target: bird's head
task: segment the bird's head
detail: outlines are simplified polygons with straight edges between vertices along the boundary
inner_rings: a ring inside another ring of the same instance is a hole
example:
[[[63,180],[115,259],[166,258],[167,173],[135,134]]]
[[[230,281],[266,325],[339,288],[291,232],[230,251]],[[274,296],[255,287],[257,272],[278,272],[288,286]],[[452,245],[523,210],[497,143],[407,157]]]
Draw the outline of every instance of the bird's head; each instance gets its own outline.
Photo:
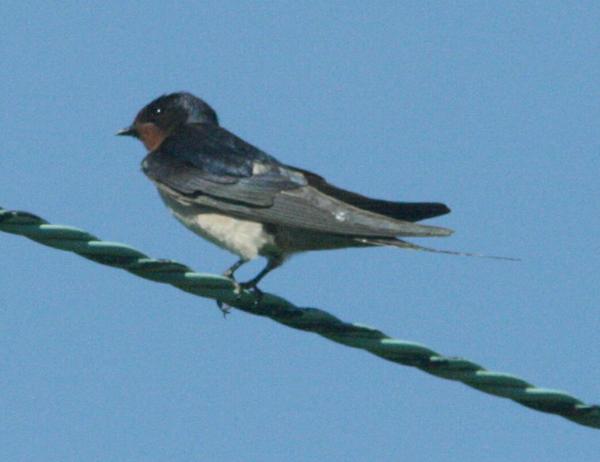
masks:
[[[139,111],[132,125],[117,132],[117,135],[136,137],[141,140],[148,150],[152,151],[158,147],[166,137],[179,127],[189,123],[201,123],[218,125],[218,119],[216,113],[209,105],[199,98],[187,92],[178,92],[161,96],[151,102]]]

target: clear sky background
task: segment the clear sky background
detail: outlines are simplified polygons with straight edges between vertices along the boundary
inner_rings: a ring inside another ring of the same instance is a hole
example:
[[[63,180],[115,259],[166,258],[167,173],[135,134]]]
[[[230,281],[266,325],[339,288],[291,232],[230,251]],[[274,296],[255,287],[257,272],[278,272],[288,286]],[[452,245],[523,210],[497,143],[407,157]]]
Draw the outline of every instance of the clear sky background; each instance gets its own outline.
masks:
[[[466,357],[491,369],[515,374],[539,386],[565,390],[588,403],[600,403],[600,325],[598,288],[600,231],[600,7],[597,2],[325,2],[101,2],[24,2],[4,7],[0,31],[0,72],[2,136],[0,206],[37,213],[52,222],[81,227],[103,238],[128,243],[153,256],[179,260],[202,272],[221,273],[235,257],[199,239],[171,218],[139,166],[145,150],[134,140],[112,136],[145,104],[162,93],[188,89],[215,107],[225,127],[285,162],[319,172],[335,184],[376,197],[399,200],[444,201],[454,212],[429,222],[457,230],[452,238],[425,241],[430,246],[523,258],[520,263],[382,249],[349,250],[301,255],[267,278],[262,287],[301,305],[321,307],[348,321],[372,325],[397,338],[423,343],[447,355]],[[5,233],[0,234],[0,461],[306,461],[310,460],[547,461],[598,461],[600,433],[433,376],[237,311],[224,321],[214,303]],[[260,268],[262,260],[240,273],[247,278]]]

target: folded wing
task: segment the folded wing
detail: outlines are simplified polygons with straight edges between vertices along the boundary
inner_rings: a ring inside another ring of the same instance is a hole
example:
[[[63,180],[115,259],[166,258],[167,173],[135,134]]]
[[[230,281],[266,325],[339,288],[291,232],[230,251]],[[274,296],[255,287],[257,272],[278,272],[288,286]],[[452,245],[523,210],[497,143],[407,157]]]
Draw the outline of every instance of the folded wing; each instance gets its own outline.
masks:
[[[184,204],[213,209],[218,213],[248,220],[341,235],[378,237],[437,236],[447,236],[453,232],[449,229],[415,224],[414,221],[445,213],[449,210],[442,204],[406,204],[371,199],[330,185],[323,178],[306,171],[281,165],[268,155],[255,155],[251,168],[228,170],[221,167],[217,173],[207,168],[207,153],[202,153],[202,143],[178,143],[176,152],[169,151],[169,143],[164,142],[160,149],[148,154],[142,165],[143,171],[165,193]],[[185,155],[181,154],[181,145],[186,145]],[[246,144],[245,151],[256,148]],[[224,149],[231,149],[230,145],[224,145]]]
[[[451,211],[445,204],[439,203],[428,203],[395,202],[370,198],[335,186],[327,182],[323,177],[308,171],[294,167],[287,167],[290,169],[302,173],[306,177],[309,184],[325,194],[338,199],[344,202],[364,210],[383,215],[399,220],[414,222],[446,214]]]

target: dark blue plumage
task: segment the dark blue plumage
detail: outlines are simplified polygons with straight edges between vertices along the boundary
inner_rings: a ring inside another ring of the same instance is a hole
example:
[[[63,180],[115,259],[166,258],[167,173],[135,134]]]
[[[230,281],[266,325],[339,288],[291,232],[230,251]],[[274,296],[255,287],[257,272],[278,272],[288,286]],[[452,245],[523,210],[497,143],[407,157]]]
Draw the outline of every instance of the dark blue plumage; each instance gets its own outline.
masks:
[[[206,102],[188,93],[182,92],[161,96],[142,109],[131,126],[119,133],[139,138],[150,151],[142,163],[143,171],[156,185],[164,201],[178,219],[191,230],[240,256],[240,261],[226,272],[229,277],[242,263],[259,255],[267,256],[268,266],[246,285],[253,288],[263,276],[282,263],[287,256],[299,251],[386,245],[431,251],[398,238],[409,236],[447,236],[452,232],[444,228],[415,224],[416,221],[448,213],[449,209],[441,203],[404,203],[374,199],[330,185],[323,177],[308,171],[286,165],[220,126],[215,112]]]

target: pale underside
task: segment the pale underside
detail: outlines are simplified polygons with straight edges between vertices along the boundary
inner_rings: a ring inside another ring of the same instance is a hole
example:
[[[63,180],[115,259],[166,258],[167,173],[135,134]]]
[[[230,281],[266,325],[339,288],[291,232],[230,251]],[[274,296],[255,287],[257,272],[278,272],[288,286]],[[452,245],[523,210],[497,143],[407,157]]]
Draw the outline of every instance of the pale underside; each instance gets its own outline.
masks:
[[[161,197],[176,219],[193,232],[222,248],[234,253],[244,260],[251,260],[259,256],[285,258],[296,252],[314,250],[323,250],[350,247],[360,247],[369,245],[347,236],[337,236],[298,228],[268,225],[257,222],[235,218],[220,213],[216,213],[214,209],[203,207],[192,202],[185,202],[169,193],[167,188],[163,188],[159,186],[158,190]]]

